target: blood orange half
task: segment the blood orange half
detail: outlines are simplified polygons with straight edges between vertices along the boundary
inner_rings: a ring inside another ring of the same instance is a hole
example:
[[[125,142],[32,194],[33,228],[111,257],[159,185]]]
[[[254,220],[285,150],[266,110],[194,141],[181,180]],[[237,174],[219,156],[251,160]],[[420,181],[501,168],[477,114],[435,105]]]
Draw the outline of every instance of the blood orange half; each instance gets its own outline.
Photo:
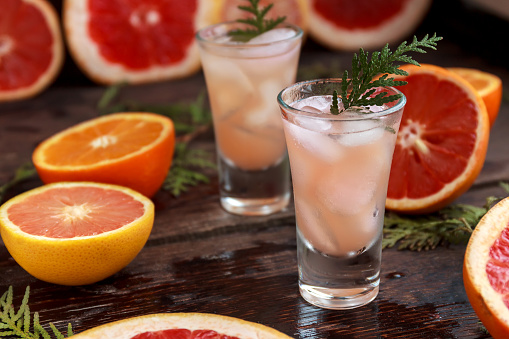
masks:
[[[414,30],[426,14],[431,4],[431,0],[310,0],[311,4],[309,32],[312,38],[329,48],[341,50],[356,50],[361,47],[365,49],[371,49],[380,47],[388,43],[396,42],[402,39]]]
[[[63,44],[58,16],[55,10],[47,0],[2,0],[0,14],[0,101],[5,101],[29,98],[39,93],[49,86],[57,76],[62,66],[64,55]]]
[[[118,186],[94,183],[77,182],[73,183],[59,183],[42,186],[14,197],[0,207],[0,231],[3,242],[16,262],[29,273],[37,278],[48,282],[65,285],[81,285],[90,284],[106,278],[122,269],[132,261],[143,247],[148,238],[152,228],[154,217],[154,205],[148,198],[130,189]]]
[[[73,338],[80,339],[103,339],[107,338],[124,339],[194,339],[200,338],[217,339],[291,339],[287,335],[263,325],[235,318],[213,314],[199,313],[167,313],[165,314],[156,314],[131,318],[102,325],[74,335]]]
[[[399,88],[403,92],[407,99],[395,148],[391,169],[386,205],[388,209],[409,213],[426,213],[436,211],[452,202],[470,187],[482,169],[487,149],[489,136],[489,119],[484,102],[475,89],[463,78],[443,68],[432,65],[406,65],[401,68],[407,71],[410,75],[394,77],[398,80],[406,80],[408,84]]]
[[[491,208],[481,220],[472,234],[467,247],[464,260],[463,273],[464,286],[471,305],[486,328],[494,338],[509,338],[509,198],[506,198]]]
[[[187,76],[198,70],[200,66],[199,54],[194,36],[197,29],[214,22],[215,12],[214,2],[209,0],[133,0],[129,1],[119,0],[104,1],[100,0],[64,0],[63,19],[65,34],[72,57],[85,74],[97,82],[105,84],[120,82],[139,83],[166,80]]]

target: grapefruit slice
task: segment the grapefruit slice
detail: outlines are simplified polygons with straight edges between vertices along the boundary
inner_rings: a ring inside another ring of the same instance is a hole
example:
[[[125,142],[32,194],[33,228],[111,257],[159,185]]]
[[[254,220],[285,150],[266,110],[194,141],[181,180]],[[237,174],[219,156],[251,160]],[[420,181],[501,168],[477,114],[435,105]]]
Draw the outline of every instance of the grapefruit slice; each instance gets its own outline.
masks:
[[[132,188],[149,197],[153,196],[162,185],[171,166],[175,142],[175,132],[173,122],[168,118],[161,115],[146,113],[117,113],[89,120],[73,126],[50,137],[38,145],[32,156],[32,160],[41,180],[45,183],[49,183],[65,181],[89,181],[115,184]]]
[[[311,37],[328,48],[340,50],[357,50],[361,47],[365,49],[372,49],[382,47],[387,43],[398,42],[412,32],[422,20],[430,8],[431,0],[348,0],[309,0],[311,3],[309,32]]]
[[[469,300],[474,310],[490,334],[495,338],[509,338],[509,227],[509,197],[498,203],[486,213],[474,230],[468,243],[464,259],[463,274],[464,286]]]
[[[30,274],[39,279],[47,282],[64,285],[81,285],[90,284],[106,278],[119,271],[130,263],[143,247],[148,238],[152,228],[154,217],[154,205],[148,198],[130,189],[118,186],[96,183],[76,182],[74,183],[58,183],[42,186],[21,194],[11,199],[0,207],[0,231],[3,242],[15,261]]]
[[[286,16],[285,22],[299,26],[306,34],[309,24],[309,14],[310,2],[307,0],[280,0],[276,1],[270,0],[259,0],[259,6],[264,7],[272,3],[274,5],[265,17],[274,19],[280,16]],[[250,14],[237,8],[240,5],[246,5],[239,0],[219,0],[219,17],[221,22],[228,21],[234,21],[238,19],[250,17]]]
[[[405,213],[431,213],[449,204],[466,191],[472,184],[482,169],[487,150],[489,135],[489,121],[484,102],[475,89],[463,78],[441,67],[424,64],[420,66],[408,65],[400,67],[410,74],[406,76],[395,76],[395,80],[403,80],[409,83],[399,88],[406,95],[407,100],[397,138],[390,174],[386,204],[387,209]]]
[[[200,68],[199,54],[194,35],[198,29],[214,22],[215,14],[214,2],[209,0],[154,0],[149,2],[141,0],[126,1],[120,0],[105,1],[101,0],[65,0],[63,4],[63,18],[64,30],[71,56],[84,73],[93,80],[102,84],[110,84],[119,82],[140,83],[167,80],[184,77],[194,73]]]
[[[135,317],[113,322],[96,327],[77,334],[73,336],[77,339],[102,339],[106,338],[125,339],[192,339],[196,338],[239,339],[256,339],[260,338],[267,339],[289,339],[290,337],[269,327],[259,324],[221,315],[202,313],[166,313],[164,314],[157,314]]]
[[[492,127],[498,114],[502,99],[502,82],[500,78],[493,74],[470,68],[449,68],[447,69],[457,74],[466,80],[478,91],[486,106],[489,117],[491,127]]]
[[[32,97],[38,94],[48,87],[56,78],[62,66],[64,57],[64,51],[58,15],[52,5],[47,0],[3,0],[0,12],[0,101],[18,100]]]

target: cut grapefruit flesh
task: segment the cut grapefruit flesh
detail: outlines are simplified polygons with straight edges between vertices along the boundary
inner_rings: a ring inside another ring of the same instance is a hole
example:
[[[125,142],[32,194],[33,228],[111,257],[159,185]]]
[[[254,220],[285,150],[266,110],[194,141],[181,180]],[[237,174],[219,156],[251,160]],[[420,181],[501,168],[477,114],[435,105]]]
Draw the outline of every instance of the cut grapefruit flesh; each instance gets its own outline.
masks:
[[[309,25],[309,12],[310,2],[307,0],[280,0],[276,1],[268,0],[259,0],[259,7],[264,7],[272,3],[273,6],[265,18],[275,19],[279,16],[285,16],[286,18],[285,22],[298,26],[306,33]],[[244,19],[253,15],[237,8],[240,5],[245,5],[248,3],[235,0],[218,0],[219,16],[220,22],[230,21],[234,21],[238,19]]]
[[[456,67],[447,69],[457,74],[469,82],[478,92],[482,98],[486,106],[490,121],[490,126],[492,127],[498,115],[502,99],[503,90],[501,78],[493,74],[475,69],[469,68],[461,68]]]
[[[448,205],[468,189],[477,177],[483,166],[489,138],[489,121],[484,102],[477,92],[468,82],[457,75],[441,67],[424,64],[420,66],[406,65],[400,68],[408,72],[409,76],[396,76],[394,79],[408,81],[407,85],[399,87],[407,99],[394,152],[389,182],[386,205],[387,209],[409,213],[430,213]]]
[[[432,0],[358,0],[354,1],[348,0],[308,0],[311,2],[309,32],[311,37],[318,42],[331,49],[344,50],[372,49],[381,47],[388,43],[398,42],[412,32],[422,20],[428,11]]]
[[[269,327],[259,324],[231,317],[213,314],[201,313],[161,313],[130,318],[105,324],[74,335],[75,339],[102,339],[106,338],[125,339],[141,339],[145,338],[164,339],[176,339],[209,338],[234,339],[238,338],[247,339],[289,339],[290,337]]]
[[[105,184],[81,182],[58,183],[42,186],[21,194],[11,199],[0,207],[0,231],[3,242],[15,261],[30,274],[43,281],[64,285],[84,285],[94,283],[106,278],[119,271],[132,261],[143,247],[150,234],[154,218],[154,205],[148,198],[128,188]]]
[[[216,15],[214,2],[209,0],[157,0],[145,1],[139,0],[127,1],[115,0],[111,1],[93,0],[64,0],[63,15],[64,31],[72,57],[85,74],[98,83],[109,84],[120,82],[139,83],[168,80],[188,76],[200,68],[199,54],[194,36],[198,29],[213,23]]]
[[[52,136],[40,143],[34,151],[32,157],[34,165],[43,183],[49,183],[65,181],[89,181],[115,184],[132,188],[149,197],[153,196],[162,185],[171,166],[175,143],[175,132],[172,120],[161,115],[141,112],[112,114],[89,120],[70,127]]]
[[[474,310],[490,334],[495,338],[509,338],[509,216],[509,197],[498,203],[487,212],[473,231],[465,253],[463,269],[463,276],[464,286],[469,300]]]
[[[50,85],[58,75],[62,65],[64,57],[63,43],[59,23],[59,18],[55,10],[47,0],[3,0],[0,15],[0,101],[18,100],[34,96],[42,91]]]

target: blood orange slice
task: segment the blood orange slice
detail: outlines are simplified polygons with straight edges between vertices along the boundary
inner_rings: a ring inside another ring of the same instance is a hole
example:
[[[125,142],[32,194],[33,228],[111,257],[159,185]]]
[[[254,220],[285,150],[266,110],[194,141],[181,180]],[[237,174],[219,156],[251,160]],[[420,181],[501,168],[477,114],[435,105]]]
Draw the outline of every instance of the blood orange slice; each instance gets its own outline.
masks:
[[[381,47],[387,43],[396,42],[402,39],[414,30],[426,14],[431,4],[431,0],[315,0],[311,0],[309,33],[311,37],[320,43],[332,49],[345,50],[356,50],[361,47],[365,49],[369,49]]]
[[[78,183],[59,183],[42,186],[21,194],[8,201],[0,207],[0,231],[3,242],[16,262],[29,273],[37,278],[48,282],[65,285],[82,285],[97,282],[117,272],[129,264],[143,247],[151,231],[154,218],[154,205],[148,198],[130,189],[118,186],[94,183],[76,182]]]
[[[502,99],[502,82],[500,78],[493,74],[470,68],[449,68],[447,69],[457,74],[466,80],[478,91],[486,106],[490,121],[490,125],[492,128],[498,114]]]
[[[486,328],[494,338],[509,338],[509,228],[509,198],[506,198],[489,210],[476,227],[470,238],[465,254],[463,272],[464,286],[471,305]]]
[[[119,82],[139,83],[174,79],[190,75],[200,68],[199,54],[194,36],[196,30],[215,21],[214,2],[209,0],[153,0],[149,1],[139,0],[126,1],[120,0],[105,1],[101,0],[65,0],[63,7],[63,22],[70,52],[77,65],[92,79],[99,83],[108,84]]]
[[[262,7],[272,3],[273,7],[267,15],[266,18],[270,18],[274,19],[280,16],[286,16],[285,22],[299,26],[306,33],[309,25],[309,12],[310,2],[307,0],[280,0],[276,1],[270,0],[260,0],[259,5]],[[228,21],[233,21],[242,18],[250,17],[250,14],[239,9],[238,6],[248,4],[244,1],[234,0],[219,0],[219,16],[221,22]]]
[[[49,86],[57,76],[62,66],[64,55],[63,43],[59,23],[59,19],[55,10],[47,0],[3,0],[0,12],[0,101],[5,101],[29,98],[39,93]]]
[[[89,181],[115,184],[132,188],[149,197],[153,196],[162,185],[171,166],[175,142],[175,133],[173,123],[169,118],[159,115],[148,113],[117,113],[89,120],[71,127],[52,136],[40,143],[33,153],[32,160],[42,181],[48,183],[67,181]]]
[[[406,65],[401,67],[410,74],[405,77],[394,77],[398,80],[406,80],[408,84],[399,88],[405,95],[407,99],[395,148],[389,182],[386,205],[388,209],[409,213],[426,213],[436,211],[452,202],[469,188],[477,177],[483,166],[489,138],[489,121],[484,102],[478,93],[468,82],[457,75],[441,67],[430,65]]]
[[[114,322],[99,326],[74,335],[75,339],[97,339],[101,338],[130,339],[192,339],[196,338],[247,339],[289,339],[290,337],[269,327],[259,324],[221,315],[202,313],[167,313],[165,314],[156,314],[136,317]]]

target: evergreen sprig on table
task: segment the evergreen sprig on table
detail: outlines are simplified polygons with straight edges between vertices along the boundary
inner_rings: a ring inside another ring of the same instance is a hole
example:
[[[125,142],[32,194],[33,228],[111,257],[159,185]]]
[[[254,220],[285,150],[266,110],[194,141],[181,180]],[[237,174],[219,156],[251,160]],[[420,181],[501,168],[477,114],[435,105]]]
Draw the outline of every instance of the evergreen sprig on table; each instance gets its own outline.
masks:
[[[401,94],[389,95],[385,92],[379,93],[371,97],[375,92],[377,87],[396,86],[406,85],[406,81],[397,81],[393,78],[388,76],[391,74],[403,76],[409,75],[407,72],[399,68],[399,63],[407,63],[418,65],[420,64],[410,56],[406,54],[410,52],[427,53],[423,48],[429,48],[435,50],[438,41],[442,40],[442,37],[437,37],[435,33],[432,37],[426,36],[420,41],[414,36],[413,40],[409,45],[406,41],[400,44],[394,52],[391,51],[387,43],[382,50],[373,52],[370,59],[369,53],[360,48],[359,54],[354,54],[352,61],[352,72],[351,77],[347,70],[343,71],[342,82],[339,92],[334,90],[333,95],[333,99],[340,96],[344,108],[340,109],[337,102],[331,106],[331,114],[338,114],[352,107],[358,107],[374,105],[379,106],[399,99]],[[381,75],[378,79],[373,80],[374,76]]]

